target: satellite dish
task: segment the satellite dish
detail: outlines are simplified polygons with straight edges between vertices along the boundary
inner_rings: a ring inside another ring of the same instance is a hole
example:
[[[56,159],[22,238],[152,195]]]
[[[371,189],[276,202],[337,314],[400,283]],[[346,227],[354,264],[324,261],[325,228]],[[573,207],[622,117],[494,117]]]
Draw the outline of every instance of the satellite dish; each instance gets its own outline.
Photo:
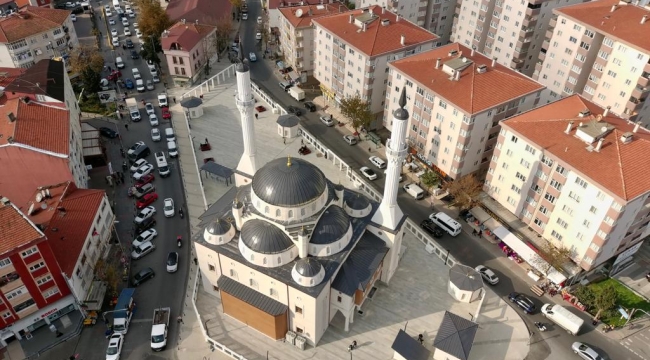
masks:
[[[297,11],[296,9],[295,16],[299,18],[303,15],[303,11],[302,9],[298,9]]]
[[[40,204],[42,205],[40,206],[42,210],[46,210],[48,206],[46,203],[42,203],[44,204]]]
[[[43,200],[43,196],[39,191],[36,195],[35,199],[37,202],[41,202]]]

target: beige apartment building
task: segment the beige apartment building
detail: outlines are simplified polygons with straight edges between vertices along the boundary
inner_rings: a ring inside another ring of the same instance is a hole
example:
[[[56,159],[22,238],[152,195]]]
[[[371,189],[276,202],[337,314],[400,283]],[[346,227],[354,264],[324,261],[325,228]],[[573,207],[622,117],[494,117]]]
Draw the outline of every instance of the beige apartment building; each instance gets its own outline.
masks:
[[[358,95],[370,103],[370,110],[374,113],[383,112],[387,77],[388,73],[387,62],[410,56],[433,48],[437,41],[437,36],[430,32],[379,6],[372,7],[320,18],[313,20],[316,48],[314,77],[319,81],[325,98],[334,106],[346,97]],[[376,123],[371,128],[376,127]]]
[[[549,88],[549,101],[573,94],[579,94],[603,107],[610,107],[611,112],[625,119],[641,122],[646,128],[650,123],[650,105],[645,101],[650,91],[650,36],[650,11],[645,8],[617,1],[596,1],[555,10],[555,18],[551,22],[536,68],[534,77]]]
[[[496,149],[492,158],[484,189],[493,198],[537,233],[554,245],[572,249],[572,260],[584,270],[590,270],[640,243],[650,232],[650,178],[644,169],[650,169],[650,132],[619,117],[598,105],[578,95],[571,96],[514,117],[503,122]]]
[[[401,88],[405,86],[407,90],[407,109],[411,115],[407,136],[411,149],[417,151],[418,158],[445,176],[453,179],[479,171],[479,175],[486,172],[496,143],[501,121],[520,112],[532,109],[539,103],[543,86],[529,78],[491,60],[485,56],[462,45],[454,43],[390,63],[386,94],[386,103],[384,111],[384,126],[392,131],[390,114],[397,108]]]
[[[554,8],[580,3],[587,0],[543,0],[521,1],[494,0],[472,1],[466,0],[457,2],[451,40],[483,53],[490,58],[496,58],[497,62],[530,76],[534,73],[535,66]]]
[[[314,29],[312,26],[312,20],[316,18],[348,11],[348,9],[337,4],[329,4],[325,4],[301,6],[278,8],[281,17],[279,30],[280,36],[280,43],[286,66],[291,66],[298,74],[305,73],[312,75],[314,68]]]

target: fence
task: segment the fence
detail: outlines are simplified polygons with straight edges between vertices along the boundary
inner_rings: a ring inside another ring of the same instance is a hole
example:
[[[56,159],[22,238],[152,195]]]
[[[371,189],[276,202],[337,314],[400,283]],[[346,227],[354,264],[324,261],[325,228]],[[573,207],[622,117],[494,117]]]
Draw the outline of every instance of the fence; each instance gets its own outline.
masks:
[[[210,78],[197,86],[191,89],[179,97],[181,100],[187,97],[192,96],[198,97],[203,94],[208,92],[212,89],[224,82],[235,74],[236,65],[233,64]]]

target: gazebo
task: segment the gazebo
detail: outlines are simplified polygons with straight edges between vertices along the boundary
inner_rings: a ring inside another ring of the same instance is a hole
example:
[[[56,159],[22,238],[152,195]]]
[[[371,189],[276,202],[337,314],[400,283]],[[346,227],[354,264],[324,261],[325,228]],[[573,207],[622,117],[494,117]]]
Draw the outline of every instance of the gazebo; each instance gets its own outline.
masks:
[[[291,114],[279,115],[277,122],[278,126],[278,135],[279,135],[285,138],[293,138],[298,136],[298,127],[300,120],[296,115]]]
[[[218,164],[213,161],[207,161],[200,169],[200,171],[205,173],[206,179],[208,174],[213,178],[223,179],[228,187],[231,183],[232,185],[232,180],[233,170],[222,165]]]
[[[202,99],[192,96],[181,100],[180,105],[186,109],[186,113],[188,113],[191,119],[199,117],[203,115],[203,110],[202,106],[203,102]]]
[[[479,298],[481,294],[481,290],[483,289],[483,282],[480,274],[472,268],[461,264],[457,264],[449,270],[449,278],[448,291],[450,295],[459,301],[469,303]]]

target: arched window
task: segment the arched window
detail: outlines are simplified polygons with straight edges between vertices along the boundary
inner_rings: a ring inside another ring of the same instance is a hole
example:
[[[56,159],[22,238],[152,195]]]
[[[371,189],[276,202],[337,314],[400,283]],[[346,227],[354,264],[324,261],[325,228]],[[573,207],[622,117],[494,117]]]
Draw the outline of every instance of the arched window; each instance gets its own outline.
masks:
[[[279,256],[277,260],[278,265],[281,265],[282,263],[282,258]]]
[[[266,265],[267,263],[267,257],[264,257],[263,260],[263,264]]]
[[[314,280],[312,279],[310,279],[310,285],[313,285],[314,284]]]
[[[265,209],[265,214],[268,214],[270,210],[269,206],[266,206]]]
[[[312,211],[315,211],[316,207],[316,202],[312,203]]]
[[[331,250],[329,246],[327,247],[326,248],[326,253],[328,256],[331,252]]]
[[[276,217],[280,217],[281,215],[281,211],[280,209],[276,209],[276,213],[275,215]]]
[[[254,255],[252,252],[250,255],[250,261],[254,261]]]
[[[305,208],[301,208],[301,216],[304,216],[305,214]]]
[[[288,218],[293,218],[293,210],[289,210],[288,213]]]

